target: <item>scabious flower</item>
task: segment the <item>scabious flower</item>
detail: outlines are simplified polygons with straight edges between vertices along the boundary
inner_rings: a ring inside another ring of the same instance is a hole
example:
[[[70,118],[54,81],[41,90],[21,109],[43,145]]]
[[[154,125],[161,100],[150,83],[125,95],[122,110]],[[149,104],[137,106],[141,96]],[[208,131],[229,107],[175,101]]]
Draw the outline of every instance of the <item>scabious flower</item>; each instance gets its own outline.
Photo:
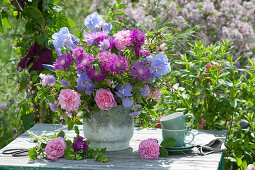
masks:
[[[73,142],[72,147],[73,148],[75,152],[77,152],[81,150],[86,151],[88,147],[88,143],[87,142],[83,137],[79,136],[78,136],[75,142]]]
[[[82,72],[83,73],[79,72],[76,74],[78,75],[77,82],[77,88],[78,92],[83,92],[85,89],[85,93],[88,95],[91,95],[94,90],[96,87],[96,86],[87,75],[86,71]]]
[[[60,92],[58,99],[59,101],[60,106],[61,104],[61,109],[63,109],[67,111],[68,112],[72,111],[76,111],[78,110],[81,103],[80,95],[76,92],[74,90],[68,89],[62,89]]]
[[[141,80],[147,80],[150,76],[150,70],[148,66],[143,64],[143,62],[136,61],[131,67],[131,72],[132,76]]]
[[[58,33],[54,33],[52,36],[53,40],[52,41],[56,51],[59,56],[63,55],[62,54],[61,51],[61,47],[65,46],[67,48],[71,50],[73,50],[75,47],[75,43],[78,43],[80,40],[76,37],[74,35],[70,34],[68,28],[66,27],[64,27],[60,29]]]
[[[122,86],[117,86],[116,88],[117,92],[114,93],[117,95],[120,99],[121,97],[122,103],[125,106],[123,107],[129,108],[131,105],[132,107],[133,101],[130,97],[132,96],[131,91],[132,93],[132,87],[129,83],[125,86],[121,85]]]
[[[124,31],[119,31],[119,32],[113,35],[115,47],[119,50],[123,50],[125,47],[133,45],[132,44],[132,43],[130,35],[130,31],[128,30],[122,30]]]
[[[59,69],[63,69],[65,70],[71,65],[73,61],[73,56],[72,58],[71,54],[67,53],[69,54],[64,54],[56,59],[56,60],[53,64],[55,70]]]
[[[149,65],[150,67],[150,73],[151,79],[153,84],[154,83],[156,79],[156,75],[161,81],[161,76],[165,75],[171,71],[170,64],[167,57],[164,53],[160,53],[152,57],[146,57],[144,61],[144,63]]]
[[[63,87],[69,87],[70,85],[71,84],[67,81],[63,79],[60,81],[60,82]]]
[[[46,85],[53,86],[56,82],[56,80],[54,76],[52,75],[47,74],[47,75],[40,73],[39,77],[42,79],[42,86],[45,87]]]
[[[139,147],[138,152],[143,159],[154,159],[158,158],[160,153],[159,150],[159,145],[155,139],[150,138],[146,140],[142,140],[140,144],[139,143]]]
[[[115,100],[113,95],[110,90],[102,89],[102,88],[96,91],[96,93],[95,100],[98,107],[102,110],[110,110],[112,108],[117,106],[117,104]]]
[[[108,38],[108,33],[106,32],[95,32],[87,33],[85,30],[84,33],[84,37],[83,41],[87,42],[89,44],[87,45],[99,44],[104,41],[104,40]]]
[[[105,79],[106,75],[106,71],[102,68],[101,69],[101,73],[97,72],[99,71],[95,69],[95,67],[90,66],[87,71],[87,74],[89,78],[97,82],[102,80]]]
[[[91,64],[94,59],[94,57],[89,54],[85,53],[86,54],[81,54],[78,56],[76,56],[75,61],[76,61],[75,65],[78,71],[82,72],[89,67],[90,64],[90,62]]]
[[[45,150],[46,155],[48,159],[52,160],[56,160],[64,155],[64,151],[67,146],[66,141],[65,143],[64,138],[60,137],[56,138],[58,139],[50,139],[47,143]]]
[[[35,70],[41,71],[45,70],[44,69],[42,65],[45,64],[49,64],[53,61],[52,60],[50,56],[52,53],[52,51],[48,49],[42,50],[38,43],[36,41],[33,46],[31,46],[28,52],[25,57],[21,59],[18,65],[17,69],[20,73],[24,68],[28,68],[31,63],[32,65],[32,66],[29,70],[29,72],[31,72]]]
[[[128,62],[126,58],[119,55],[120,56],[114,55],[110,60],[110,61],[112,64],[110,66],[110,71],[113,73],[120,74],[120,75],[126,72],[127,72],[128,68]]]

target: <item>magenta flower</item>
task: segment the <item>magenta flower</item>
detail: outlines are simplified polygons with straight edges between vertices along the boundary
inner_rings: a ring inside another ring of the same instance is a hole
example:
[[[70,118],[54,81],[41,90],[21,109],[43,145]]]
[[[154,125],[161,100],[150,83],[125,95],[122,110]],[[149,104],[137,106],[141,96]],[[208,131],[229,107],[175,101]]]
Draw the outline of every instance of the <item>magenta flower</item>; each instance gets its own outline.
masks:
[[[80,47],[76,47],[73,51],[73,54],[75,61],[77,57],[78,59],[81,54],[84,54],[84,48],[79,46]]]
[[[100,42],[103,42],[103,40],[108,38],[108,33],[106,32],[95,32],[87,33],[85,30],[84,33],[84,37],[83,41],[87,42],[89,44],[87,45],[100,44]]]
[[[112,108],[117,106],[117,104],[115,100],[113,95],[110,90],[102,89],[102,88],[96,91],[96,93],[95,100],[98,107],[102,110],[110,110]]]
[[[136,61],[132,66],[131,68],[131,72],[132,76],[141,80],[147,80],[150,76],[150,70],[148,66],[143,64],[143,62]]]
[[[89,67],[90,64],[90,62],[91,64],[94,59],[94,57],[89,54],[85,53],[87,54],[81,54],[75,58],[76,63],[75,64],[76,67],[78,71],[82,72]]]
[[[119,31],[118,33],[113,35],[115,47],[119,50],[123,50],[125,47],[133,45],[132,44],[131,37],[130,35],[130,31],[128,30],[122,30],[124,31]]]
[[[55,70],[59,69],[63,69],[65,70],[71,65],[73,61],[73,56],[72,58],[71,54],[67,53],[69,54],[64,54],[56,59],[56,60],[53,64]]]
[[[113,73],[120,74],[120,75],[124,73],[128,70],[128,62],[126,58],[121,56],[117,56],[117,55],[113,57],[110,60],[111,64],[110,67],[110,71]]]
[[[67,111],[68,112],[72,111],[76,111],[78,110],[81,103],[80,95],[76,92],[74,90],[68,89],[62,89],[60,92],[58,99],[59,101],[60,106],[61,104],[61,109],[63,109]]]
[[[98,54],[97,55],[98,59],[99,57],[99,63],[100,67],[104,69],[106,71],[110,71],[110,68],[113,63],[112,63],[111,59],[117,57],[117,56],[116,54],[112,54],[112,53],[108,51],[104,51],[102,52]]]
[[[72,149],[73,148],[75,152],[77,152],[81,150],[86,151],[88,147],[88,143],[87,142],[83,137],[79,136],[78,136],[76,140],[72,145]]]
[[[64,151],[67,145],[64,139],[65,138],[59,137],[56,139],[50,139],[47,143],[45,150],[46,156],[51,160],[56,160],[64,155]]]
[[[141,141],[141,144],[140,142],[138,152],[143,159],[154,159],[158,158],[160,153],[159,150],[159,145],[155,139],[149,138],[149,139]]]
[[[87,71],[87,74],[89,78],[97,82],[102,80],[105,79],[106,75],[106,74],[105,70],[101,68],[101,74],[97,71],[99,70],[97,70],[93,67],[90,66]]]
[[[29,72],[36,70],[39,71],[43,71],[44,69],[42,65],[43,64],[49,64],[53,61],[52,60],[50,56],[52,53],[52,51],[48,49],[42,50],[37,42],[35,42],[33,46],[31,46],[28,52],[25,57],[21,59],[19,64],[18,65],[17,69],[20,73],[24,68],[28,68],[31,63],[32,65],[32,66],[29,70]]]

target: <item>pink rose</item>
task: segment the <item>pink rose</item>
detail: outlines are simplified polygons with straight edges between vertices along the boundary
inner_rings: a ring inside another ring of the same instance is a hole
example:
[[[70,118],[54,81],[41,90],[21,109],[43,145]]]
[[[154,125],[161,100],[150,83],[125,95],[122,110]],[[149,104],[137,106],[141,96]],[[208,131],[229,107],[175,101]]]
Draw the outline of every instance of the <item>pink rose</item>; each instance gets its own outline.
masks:
[[[45,150],[45,152],[47,156],[50,160],[56,160],[64,155],[64,151],[67,146],[66,141],[65,143],[64,138],[60,137],[56,138],[58,139],[50,139],[47,143]]]
[[[138,152],[142,158],[147,159],[153,159],[158,158],[160,153],[159,150],[159,145],[155,139],[149,138],[149,139],[141,141],[141,144],[140,142]]]
[[[110,110],[112,108],[117,106],[117,104],[115,100],[113,95],[110,90],[102,89],[102,88],[96,91],[96,93],[95,100],[98,107],[102,110]]]
[[[60,92],[58,99],[59,101],[60,106],[61,104],[61,109],[63,109],[67,111],[68,112],[72,111],[76,111],[78,110],[81,103],[80,95],[76,92],[74,90],[68,89],[62,89]]]

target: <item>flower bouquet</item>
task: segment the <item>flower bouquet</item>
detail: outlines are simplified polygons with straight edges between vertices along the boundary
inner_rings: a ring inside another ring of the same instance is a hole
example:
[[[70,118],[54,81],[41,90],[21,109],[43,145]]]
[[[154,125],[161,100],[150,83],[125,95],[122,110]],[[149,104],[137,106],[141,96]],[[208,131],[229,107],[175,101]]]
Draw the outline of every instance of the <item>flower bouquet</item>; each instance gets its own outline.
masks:
[[[53,71],[48,74],[39,74],[42,80],[41,84],[44,89],[49,89],[53,97],[49,103],[51,109],[59,114],[61,119],[67,123],[69,130],[73,128],[74,124],[82,124],[81,117],[84,117],[84,136],[90,140],[93,147],[103,148],[105,147],[109,150],[115,150],[126,149],[133,134],[133,118],[137,117],[141,114],[144,107],[155,105],[155,101],[160,100],[160,83],[161,77],[170,72],[170,66],[167,55],[163,52],[166,48],[163,43],[159,46],[155,45],[161,37],[152,37],[137,29],[129,30],[122,28],[118,25],[114,25],[107,23],[96,11],[85,18],[84,23],[87,29],[85,29],[82,36],[78,38],[70,33],[67,27],[63,27],[56,33],[52,34],[52,43],[57,51],[52,53],[56,59],[53,65],[43,64],[49,71]],[[114,146],[104,145],[107,143],[114,143]],[[99,140],[104,141],[104,144],[95,142]],[[115,139],[115,141],[110,140]]]

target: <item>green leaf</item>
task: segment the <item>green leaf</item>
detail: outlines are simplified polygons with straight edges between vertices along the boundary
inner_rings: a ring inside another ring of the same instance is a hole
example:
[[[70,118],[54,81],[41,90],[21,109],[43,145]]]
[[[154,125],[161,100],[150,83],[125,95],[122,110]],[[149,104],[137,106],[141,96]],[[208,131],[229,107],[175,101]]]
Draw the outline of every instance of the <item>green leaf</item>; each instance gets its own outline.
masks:
[[[30,160],[34,160],[38,158],[38,155],[36,151],[36,147],[33,148],[28,151],[28,153]]]
[[[81,120],[76,119],[74,123],[78,125],[83,125],[83,122],[79,121]]]
[[[117,5],[119,5],[120,4],[122,0],[116,0]]]
[[[79,126],[74,126],[75,132],[77,135],[78,137],[80,133],[78,127]]]
[[[97,64],[95,64],[95,68],[98,72],[100,76],[101,74],[101,69],[99,65]]]
[[[12,28],[12,27],[8,19],[8,14],[4,11],[2,11],[2,22],[3,26],[5,26],[7,28]]]
[[[43,16],[41,12],[38,8],[34,7],[30,7],[32,6],[25,8],[23,13],[29,18],[35,19],[33,20],[38,23],[40,25],[44,25],[44,21]]]
[[[174,145],[175,147],[176,141],[174,138],[169,137],[167,138],[166,138],[162,141],[160,145],[165,148],[172,148]]]
[[[67,18],[69,26],[71,27],[69,28],[74,28],[75,27],[75,23],[71,18]]]
[[[2,24],[2,20],[0,16],[0,32],[4,33],[4,30]]]
[[[244,140],[244,145],[247,146],[249,145],[249,137],[247,135]]]
[[[168,155],[168,150],[166,148],[162,147],[159,148],[160,155],[158,156],[163,157],[167,157]]]
[[[242,159],[240,158],[235,159],[237,160],[237,165],[240,167],[242,164]]]
[[[65,133],[61,130],[58,134],[57,136],[59,137],[63,137],[64,138],[65,137]]]
[[[116,15],[124,15],[126,13],[122,12],[116,12]]]
[[[116,8],[119,9],[124,9],[126,6],[126,4],[121,4]]]
[[[74,124],[75,123],[71,120],[68,125],[68,130],[71,130],[73,128]]]

